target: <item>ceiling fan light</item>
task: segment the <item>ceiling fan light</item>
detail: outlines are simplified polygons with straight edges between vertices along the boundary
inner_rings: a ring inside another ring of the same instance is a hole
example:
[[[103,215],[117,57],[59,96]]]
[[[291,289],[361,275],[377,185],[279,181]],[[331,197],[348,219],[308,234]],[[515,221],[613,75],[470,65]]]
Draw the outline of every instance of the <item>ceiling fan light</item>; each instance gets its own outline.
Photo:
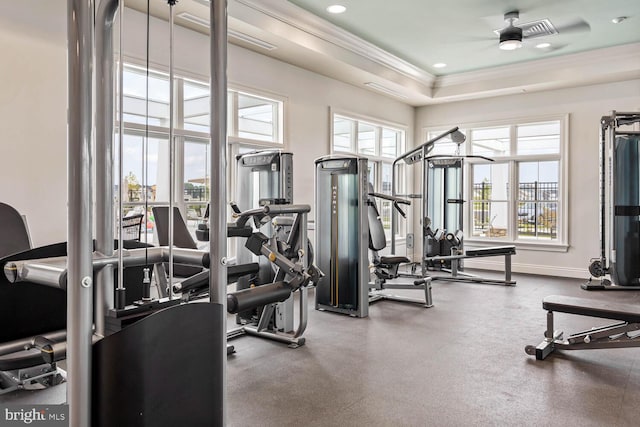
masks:
[[[518,40],[506,40],[500,42],[499,47],[502,50],[515,50],[522,47],[522,42]]]
[[[522,28],[510,26],[502,31],[500,34],[500,39],[499,48],[502,50],[514,50],[522,47]]]

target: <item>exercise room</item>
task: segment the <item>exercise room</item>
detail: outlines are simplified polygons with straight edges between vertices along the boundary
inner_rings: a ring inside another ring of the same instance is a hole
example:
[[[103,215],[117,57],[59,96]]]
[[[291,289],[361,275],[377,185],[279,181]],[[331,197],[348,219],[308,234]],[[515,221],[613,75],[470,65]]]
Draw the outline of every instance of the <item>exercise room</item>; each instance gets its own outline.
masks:
[[[640,3],[636,0],[451,0],[28,0],[0,2],[0,122],[3,133],[0,196],[0,426],[140,427],[211,426],[638,426],[640,414]]]

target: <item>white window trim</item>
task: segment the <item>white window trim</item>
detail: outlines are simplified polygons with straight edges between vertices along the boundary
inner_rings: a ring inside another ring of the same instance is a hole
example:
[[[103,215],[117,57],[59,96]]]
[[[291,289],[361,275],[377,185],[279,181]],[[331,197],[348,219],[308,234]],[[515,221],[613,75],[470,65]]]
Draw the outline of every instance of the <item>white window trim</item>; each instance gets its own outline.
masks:
[[[357,126],[356,124],[355,135],[352,135],[350,146],[351,151],[334,151],[334,117],[338,116],[358,122],[363,122],[379,128],[384,128],[401,132],[403,136],[403,141],[398,149],[399,153],[405,152],[408,141],[409,134],[407,125],[347,111],[329,107],[329,148],[329,153],[339,155],[345,154],[363,157],[376,164],[385,163],[392,165],[394,161],[400,154],[395,157],[389,157],[378,155],[363,154],[358,152],[357,141]],[[399,228],[400,233],[395,235],[395,241],[400,244],[405,244],[407,233],[412,233],[413,226],[411,222],[411,210],[407,211],[408,218],[404,222],[404,230]],[[382,149],[382,132],[376,132],[376,152],[381,153]],[[376,186],[380,189],[382,182],[381,167],[376,172]],[[411,181],[409,176],[405,181],[405,185],[408,189]],[[387,239],[387,243],[391,243],[391,239]]]
[[[518,125],[522,125],[552,121],[560,121],[560,147],[559,154],[548,154],[519,156],[515,155],[496,157],[496,162],[515,162],[559,160],[559,179],[560,177],[558,208],[561,229],[557,241],[553,242],[539,241],[529,241],[517,238],[514,228],[516,217],[517,209],[513,209],[510,213],[509,222],[510,235],[506,238],[478,238],[470,235],[470,212],[472,204],[468,204],[464,211],[463,222],[465,237],[465,242],[472,246],[482,247],[495,245],[497,243],[506,243],[513,244],[522,249],[555,252],[566,252],[570,246],[569,239],[568,177],[569,113],[563,114],[518,117],[505,119],[423,127],[421,134],[424,141],[428,138],[429,133],[440,133],[457,125],[465,134],[470,129],[510,126],[512,130]],[[470,172],[470,165],[479,162],[472,159],[466,159],[463,173],[465,174],[464,195],[465,200],[469,200],[469,192],[472,185],[472,178]],[[510,167],[510,182],[517,182],[516,167]],[[471,153],[472,145],[465,142],[465,154]],[[515,144],[513,135],[511,135],[511,143]],[[510,153],[515,151],[512,145]],[[514,186],[511,186],[514,193]]]
[[[288,124],[288,97],[271,92],[235,83],[229,83],[228,87],[228,91],[234,92],[278,102],[281,106],[277,120],[277,141],[267,141],[244,138],[229,134],[228,139],[229,143],[238,143],[242,144],[268,148],[279,148],[285,150],[289,149],[288,137],[289,133]],[[237,116],[235,115],[236,107],[237,106],[233,105],[234,117],[234,122],[231,129],[237,129]]]
[[[386,128],[402,132],[404,136],[403,146],[398,149],[402,154],[406,149],[408,137],[408,125],[351,112],[350,111],[335,109],[329,106],[329,131],[328,152],[332,154],[352,154],[368,158],[377,161],[393,162],[396,157],[389,157],[377,155],[368,155],[358,153],[358,147],[351,145],[351,151],[334,151],[334,135],[333,118],[337,115],[345,118],[363,122],[378,127]],[[377,145],[381,145],[381,135],[378,135],[376,142]],[[357,145],[357,128],[356,130],[356,137],[351,141]],[[381,153],[381,146],[375,148]]]

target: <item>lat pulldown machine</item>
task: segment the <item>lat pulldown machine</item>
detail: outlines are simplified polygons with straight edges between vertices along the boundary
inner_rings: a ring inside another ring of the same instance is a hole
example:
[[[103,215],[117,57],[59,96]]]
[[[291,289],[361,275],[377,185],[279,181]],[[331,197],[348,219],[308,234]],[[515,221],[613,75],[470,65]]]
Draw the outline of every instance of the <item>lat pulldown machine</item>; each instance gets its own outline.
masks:
[[[614,111],[611,115],[601,117],[600,164],[600,257],[591,260],[589,271],[594,278],[601,278],[595,282],[591,277],[582,287],[586,290],[640,290],[640,225],[640,132],[629,127],[640,122],[640,113],[623,113]],[[605,278],[609,274],[610,280]]]
[[[464,206],[463,189],[464,160],[470,158],[494,161],[488,157],[473,155],[461,155],[457,152],[452,155],[429,155],[433,149],[436,142],[448,137],[459,146],[466,140],[466,136],[455,127],[400,156],[393,162],[394,178],[392,186],[393,195],[397,197],[395,181],[397,163],[401,161],[408,165],[422,163],[422,194],[417,197],[422,198],[422,208],[423,250],[421,262],[423,275],[432,270],[449,272],[449,275],[432,275],[432,280],[462,281],[477,283],[507,285],[516,285],[511,278],[511,256],[516,254],[515,246],[511,245],[464,250],[463,217]],[[504,280],[489,279],[463,273],[463,259],[504,256],[505,266],[505,275]],[[397,213],[393,211],[392,222],[395,226]],[[395,236],[392,235],[392,251],[395,251]]]

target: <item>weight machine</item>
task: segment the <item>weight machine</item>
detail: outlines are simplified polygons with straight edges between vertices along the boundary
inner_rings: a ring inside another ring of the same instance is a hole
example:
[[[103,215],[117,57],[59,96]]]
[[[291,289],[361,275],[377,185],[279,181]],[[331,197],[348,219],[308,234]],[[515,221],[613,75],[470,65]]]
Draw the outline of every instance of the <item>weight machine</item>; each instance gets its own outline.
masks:
[[[613,111],[610,115],[602,117],[600,123],[600,254],[599,258],[592,259],[589,268],[592,278],[581,287],[586,290],[640,290],[640,264],[638,260],[640,256],[640,132],[636,126],[640,121],[640,112],[619,112]],[[610,279],[605,278],[608,274]]]
[[[382,299],[398,300],[418,303],[426,307],[432,306],[430,278],[419,275],[407,275],[398,271],[401,264],[409,262],[406,257],[391,256],[379,256],[377,252],[386,247],[386,235],[375,202],[375,198],[382,198],[392,201],[395,206],[408,203],[405,199],[370,192],[367,175],[368,161],[364,157],[332,155],[316,159],[316,255],[318,266],[326,275],[318,280],[316,287],[316,309],[362,317],[368,316],[369,303]],[[388,289],[412,289],[425,291],[425,301],[384,293]],[[409,284],[386,282],[400,277],[411,277],[416,280]],[[371,250],[374,281],[370,281],[368,250]]]
[[[393,164],[392,195],[398,196],[395,181],[397,164],[401,161],[408,165],[422,164],[422,194],[413,197],[422,198],[422,251],[421,264],[423,276],[427,275],[429,271],[445,271],[450,275],[431,275],[433,280],[462,281],[477,283],[507,285],[511,286],[516,284],[511,277],[511,256],[516,254],[515,245],[509,245],[468,250],[464,251],[463,214],[464,210],[463,183],[464,161],[469,158],[480,159],[490,162],[494,160],[483,156],[459,154],[459,147],[467,139],[458,127],[454,127],[397,158]],[[505,266],[505,280],[488,279],[462,272],[464,259],[495,256],[504,256]],[[454,155],[430,155],[436,143],[449,136],[458,147]],[[394,228],[397,221],[397,213],[394,209],[392,213],[392,223]],[[392,234],[392,251],[395,251],[395,235]]]

